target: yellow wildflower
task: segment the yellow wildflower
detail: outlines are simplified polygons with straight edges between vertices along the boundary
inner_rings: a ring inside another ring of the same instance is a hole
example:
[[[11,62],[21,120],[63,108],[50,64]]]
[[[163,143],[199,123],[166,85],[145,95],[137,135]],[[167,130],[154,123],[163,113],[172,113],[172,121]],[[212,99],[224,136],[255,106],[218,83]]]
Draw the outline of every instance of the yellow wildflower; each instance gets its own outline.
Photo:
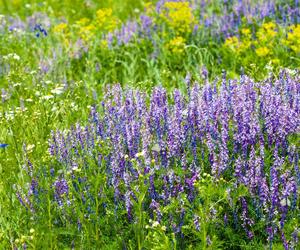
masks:
[[[106,18],[111,17],[112,13],[112,9],[110,8],[105,8],[103,9],[99,9],[96,13],[97,18],[99,22],[103,22],[103,20],[108,19]]]
[[[117,18],[112,15],[112,9],[110,8],[102,8],[104,9],[99,9],[96,13],[96,20],[98,28],[108,31],[112,31],[112,30],[116,29],[117,25],[118,25],[119,21]]]
[[[272,63],[278,65],[280,64],[280,59],[276,58],[275,58],[271,60]]]
[[[240,43],[239,39],[235,36],[231,37],[228,37],[225,41],[225,47],[227,47],[234,51],[237,51],[238,52],[240,48],[241,43]]]
[[[268,42],[268,43],[272,42],[272,40],[277,34],[276,28],[276,24],[272,22],[270,22],[262,24],[261,28],[257,31],[256,35],[259,41],[262,42]]]
[[[242,51],[247,50],[251,45],[251,41],[249,40],[243,40],[241,44],[240,42],[240,45],[239,50]]]
[[[168,42],[167,46],[170,50],[171,51],[176,54],[181,54],[184,50],[185,43],[185,39],[183,37],[179,36],[169,41],[169,44]]]
[[[188,32],[188,33],[192,32],[192,26],[195,22],[195,20],[194,16],[192,12],[192,8],[190,7],[188,2],[167,2],[164,4],[165,10],[161,16],[167,23],[170,27],[174,29],[177,33],[184,33]]]
[[[101,48],[108,48],[108,41],[106,40],[101,40],[100,43]]]
[[[56,33],[62,33],[66,31],[67,27],[68,27],[66,23],[61,23],[59,24],[55,26],[54,25],[53,31]]]
[[[288,27],[288,29],[290,32],[288,34],[287,39],[284,43],[296,53],[300,53],[300,25],[292,25]]]
[[[251,34],[251,30],[248,28],[243,28],[241,31],[241,33],[245,36],[249,36]]]
[[[259,47],[261,48],[257,48],[255,51],[258,56],[263,57],[268,55],[269,53],[270,55],[270,50],[266,47]]]
[[[272,22],[270,22],[262,24],[262,28],[264,28],[266,30],[274,30],[276,28],[276,24]]]
[[[82,39],[86,41],[92,38],[95,32],[96,28],[93,24],[89,24],[89,25],[82,27],[79,29],[79,34]]]
[[[90,19],[86,18],[81,18],[80,20],[76,21],[76,24],[79,26],[86,26],[90,21]]]

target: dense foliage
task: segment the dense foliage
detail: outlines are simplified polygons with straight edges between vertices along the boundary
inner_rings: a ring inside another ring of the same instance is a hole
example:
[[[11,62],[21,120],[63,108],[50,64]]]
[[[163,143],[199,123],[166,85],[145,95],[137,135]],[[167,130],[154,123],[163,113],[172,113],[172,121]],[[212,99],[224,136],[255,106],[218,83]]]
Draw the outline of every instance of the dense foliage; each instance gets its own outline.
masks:
[[[256,249],[298,249],[300,232],[299,168],[300,138],[300,75],[299,71],[300,39],[300,1],[199,0],[181,1],[160,0],[147,2],[127,0],[101,1],[84,0],[62,1],[53,0],[30,3],[24,0],[1,1],[0,6],[0,158],[0,247],[4,249]]]

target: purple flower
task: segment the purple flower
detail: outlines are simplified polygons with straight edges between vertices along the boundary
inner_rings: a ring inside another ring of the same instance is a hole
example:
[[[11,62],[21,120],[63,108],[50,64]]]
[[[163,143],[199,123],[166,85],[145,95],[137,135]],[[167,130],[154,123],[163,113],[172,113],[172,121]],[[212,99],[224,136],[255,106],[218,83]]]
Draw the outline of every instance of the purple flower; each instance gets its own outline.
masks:
[[[63,204],[63,201],[65,196],[68,195],[69,191],[69,186],[66,179],[62,178],[58,178],[53,184],[54,190],[54,195],[55,199],[59,205],[60,206],[64,205]]]
[[[193,223],[194,221],[195,229],[198,231],[200,231],[201,227],[200,229],[200,223],[199,218],[200,220],[199,216],[195,215],[194,218]]]
[[[298,152],[289,140],[300,128],[299,118],[300,108],[297,100],[300,88],[298,78],[283,73],[278,80],[257,83],[243,75],[239,80],[227,81],[225,72],[220,83],[216,80],[212,85],[207,80],[205,85],[192,84],[187,76],[188,97],[175,88],[172,94],[167,94],[167,90],[161,87],[155,87],[148,99],[147,94],[130,88],[123,89],[120,85],[109,86],[105,91],[104,100],[97,111],[97,106],[92,107],[90,117],[84,126],[78,123],[68,130],[51,132],[49,143],[49,153],[59,164],[55,166],[56,173],[60,173],[58,167],[71,172],[70,177],[59,176],[53,184],[55,193],[54,199],[62,206],[67,204],[65,196],[69,194],[68,181],[80,180],[80,185],[93,185],[87,176],[82,182],[82,177],[78,178],[75,170],[80,166],[85,170],[93,170],[95,166],[105,174],[105,187],[112,194],[107,202],[115,205],[116,211],[122,207],[126,211],[129,221],[133,223],[134,211],[133,202],[136,198],[132,189],[143,175],[147,191],[143,205],[143,212],[150,212],[150,217],[156,217],[158,221],[162,219],[163,206],[172,205],[173,200],[181,200],[180,209],[169,213],[175,232],[180,232],[184,222],[189,218],[188,207],[194,215],[194,202],[198,200],[198,189],[194,187],[197,180],[204,173],[212,173],[214,181],[222,178],[230,181],[225,185],[233,185],[228,201],[229,206],[223,221],[228,226],[233,224],[237,230],[241,225],[250,241],[254,237],[253,224],[264,218],[270,244],[286,228],[286,222],[293,213],[297,213],[299,171],[298,166]],[[247,192],[236,200],[234,189],[246,188]],[[82,201],[93,211],[88,194],[83,196]],[[200,230],[199,219],[195,216],[193,220],[196,230]],[[220,215],[211,208],[209,216],[214,218]],[[30,182],[32,193],[36,190],[35,182]],[[232,215],[233,223],[228,223],[227,213]],[[81,189],[77,186],[73,185],[76,193]],[[22,195],[24,205],[29,206]],[[241,5],[237,11],[244,12]]]
[[[131,200],[132,191],[131,193],[131,191],[126,191],[125,196],[125,208],[126,206],[127,215],[129,220],[132,220],[132,210],[133,204]]]

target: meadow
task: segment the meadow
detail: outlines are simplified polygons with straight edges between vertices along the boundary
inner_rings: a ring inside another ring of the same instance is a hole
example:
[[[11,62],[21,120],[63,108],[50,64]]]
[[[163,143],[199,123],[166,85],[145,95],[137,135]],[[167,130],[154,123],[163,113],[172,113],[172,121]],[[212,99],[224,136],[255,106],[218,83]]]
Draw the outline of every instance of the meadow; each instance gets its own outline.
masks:
[[[253,249],[300,250],[300,169],[300,2],[296,0],[160,0],[153,1],[135,0],[70,0],[58,1],[0,0],[0,249],[136,249],[140,250],[197,249]]]

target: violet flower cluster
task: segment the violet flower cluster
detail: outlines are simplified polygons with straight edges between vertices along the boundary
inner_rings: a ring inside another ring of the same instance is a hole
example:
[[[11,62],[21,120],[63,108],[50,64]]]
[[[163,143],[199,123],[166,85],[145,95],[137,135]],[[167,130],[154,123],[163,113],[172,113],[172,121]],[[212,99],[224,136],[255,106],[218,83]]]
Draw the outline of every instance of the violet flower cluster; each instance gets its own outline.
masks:
[[[239,80],[226,80],[225,72],[221,81],[201,85],[197,83],[191,86],[189,77],[186,81],[188,91],[186,95],[176,89],[170,96],[163,87],[155,87],[149,99],[145,93],[131,89],[122,89],[120,85],[115,85],[108,88],[103,102],[97,107],[92,108],[88,124],[84,127],[77,124],[68,131],[52,131],[49,143],[49,153],[56,162],[56,169],[51,171],[53,199],[59,206],[70,206],[73,199],[69,197],[71,188],[80,192],[85,189],[82,199],[89,209],[87,213],[93,213],[93,198],[89,191],[93,183],[89,182],[89,177],[78,177],[76,173],[90,169],[92,160],[98,168],[104,170],[106,186],[113,191],[113,202],[118,210],[121,204],[126,210],[130,222],[134,217],[133,205],[137,200],[137,181],[142,178],[147,187],[144,209],[159,221],[167,217],[170,222],[170,229],[179,234],[186,220],[188,212],[182,200],[182,195],[186,195],[188,202],[192,205],[198,198],[197,183],[204,178],[202,174],[211,174],[214,182],[224,179],[234,184],[231,188],[245,186],[250,194],[239,198],[238,206],[233,204],[230,189],[228,193],[229,206],[219,219],[229,226],[233,223],[242,227],[250,240],[255,234],[255,224],[263,221],[270,245],[278,234],[285,246],[290,244],[284,230],[286,223],[292,214],[299,213],[299,188],[300,182],[298,141],[300,129],[300,73],[292,75],[285,71],[281,71],[279,79],[269,78],[262,82],[255,82],[243,74]],[[173,199],[181,200],[177,214],[164,214],[162,208],[171,203]],[[197,230],[201,230],[199,216],[195,214],[191,219]],[[213,208],[210,213],[213,218],[221,215]],[[85,187],[78,189],[78,182]],[[182,169],[182,174],[178,173],[177,168]],[[67,177],[66,172],[72,173]],[[100,192],[99,196],[106,195]]]
[[[0,26],[0,32],[2,28],[3,33],[4,31],[5,33],[6,29],[10,32],[26,31],[33,32],[35,33],[36,37],[44,36],[48,36],[47,30],[49,30],[51,26],[51,22],[50,18],[47,14],[39,12],[35,12],[30,16],[26,17],[26,20],[23,20],[18,17],[14,17],[8,16],[1,21]]]
[[[221,14],[216,11],[207,11],[211,8],[210,1],[202,0],[197,0],[195,1],[188,1],[192,10],[196,13],[195,16],[196,21],[193,28],[194,34],[198,34],[200,27],[208,32],[213,37],[217,39],[221,37],[227,37],[237,35],[242,24],[247,24],[260,23],[266,19],[270,19],[276,21],[276,23],[284,25],[297,24],[300,20],[300,6],[299,1],[290,2],[283,4],[272,0],[264,1],[236,0],[226,1],[220,2]],[[118,46],[122,44],[127,44],[135,39],[148,38],[152,40],[155,33],[162,28],[152,17],[146,14],[142,14],[138,19],[129,21],[113,32],[106,35],[105,36],[110,47],[115,40]],[[159,0],[155,6],[155,12],[159,14],[163,12],[165,2],[177,2],[173,0]]]

